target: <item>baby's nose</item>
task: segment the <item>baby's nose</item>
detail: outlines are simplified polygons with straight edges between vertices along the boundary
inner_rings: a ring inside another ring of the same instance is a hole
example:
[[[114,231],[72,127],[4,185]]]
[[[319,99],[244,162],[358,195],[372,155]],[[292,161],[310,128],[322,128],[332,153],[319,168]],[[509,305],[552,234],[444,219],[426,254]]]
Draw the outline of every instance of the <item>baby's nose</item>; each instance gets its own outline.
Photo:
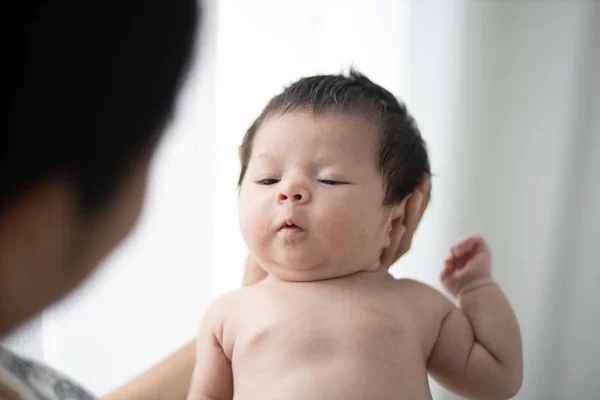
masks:
[[[281,188],[276,194],[276,198],[278,202],[285,202],[289,201],[295,204],[301,205],[310,202],[310,193],[308,189],[303,185],[299,183],[291,182]]]

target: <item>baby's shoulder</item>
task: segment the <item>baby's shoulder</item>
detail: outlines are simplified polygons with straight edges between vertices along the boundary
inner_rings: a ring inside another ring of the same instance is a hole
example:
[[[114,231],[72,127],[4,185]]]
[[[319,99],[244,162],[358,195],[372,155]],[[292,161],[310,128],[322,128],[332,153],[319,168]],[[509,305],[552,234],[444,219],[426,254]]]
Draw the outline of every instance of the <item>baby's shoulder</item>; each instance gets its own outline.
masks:
[[[419,312],[426,312],[431,315],[444,315],[452,304],[445,295],[435,288],[425,283],[415,280],[407,278],[404,278],[395,280],[395,284],[398,288],[397,292],[399,297],[410,300],[409,303],[415,306]]]
[[[209,311],[218,312],[225,312],[242,304],[252,295],[252,290],[249,290],[249,288],[243,287],[244,288],[235,289],[222,294],[215,298],[210,304],[208,308]]]
[[[405,292],[408,292],[412,294],[418,295],[431,296],[435,296],[440,293],[436,289],[429,285],[423,282],[414,279],[408,278],[400,278],[394,280],[395,284],[396,285]]]
[[[404,310],[408,310],[408,314],[414,323],[413,326],[419,331],[419,335],[423,348],[423,354],[429,354],[435,343],[439,330],[444,319],[454,307],[448,298],[441,292],[435,288],[425,283],[410,279],[399,279],[395,282],[398,287],[398,301],[404,305]]]
[[[258,296],[259,296],[261,291],[258,284],[252,286],[239,288],[225,293],[219,296],[208,305],[207,314],[215,316],[230,315],[235,311],[243,308],[250,303]]]

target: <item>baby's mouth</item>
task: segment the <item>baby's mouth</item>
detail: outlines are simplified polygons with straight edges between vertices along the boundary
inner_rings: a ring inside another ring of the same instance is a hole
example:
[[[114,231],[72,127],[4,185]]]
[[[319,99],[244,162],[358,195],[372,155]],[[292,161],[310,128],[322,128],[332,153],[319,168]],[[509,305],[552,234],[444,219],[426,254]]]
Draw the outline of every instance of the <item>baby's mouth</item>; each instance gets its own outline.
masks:
[[[291,219],[286,219],[282,224],[279,229],[279,232],[290,232],[288,233],[296,232],[300,232],[305,230],[301,227],[295,224],[295,222]]]

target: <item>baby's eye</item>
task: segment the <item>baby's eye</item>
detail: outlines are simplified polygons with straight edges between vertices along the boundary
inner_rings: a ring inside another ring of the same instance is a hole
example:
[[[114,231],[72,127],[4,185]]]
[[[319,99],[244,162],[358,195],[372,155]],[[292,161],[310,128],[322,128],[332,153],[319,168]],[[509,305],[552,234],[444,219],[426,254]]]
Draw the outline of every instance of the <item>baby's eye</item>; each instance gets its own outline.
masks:
[[[324,179],[320,179],[319,182],[326,185],[332,185],[330,186],[337,185],[342,185],[347,183],[345,182],[332,180]]]
[[[258,181],[259,184],[264,185],[272,185],[277,183],[278,181],[279,180],[268,178],[267,179],[263,179]]]

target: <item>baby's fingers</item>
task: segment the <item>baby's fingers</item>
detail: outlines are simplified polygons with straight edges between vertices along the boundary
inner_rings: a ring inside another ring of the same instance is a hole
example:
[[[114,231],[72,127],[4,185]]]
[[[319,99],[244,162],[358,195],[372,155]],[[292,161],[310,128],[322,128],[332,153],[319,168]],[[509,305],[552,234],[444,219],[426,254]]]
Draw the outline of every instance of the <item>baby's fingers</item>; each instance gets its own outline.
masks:
[[[455,267],[453,260],[451,256],[450,256],[445,260],[444,267],[440,274],[440,279],[443,280],[450,274],[454,271]]]
[[[490,252],[489,248],[483,237],[479,233],[475,233],[467,236],[461,240],[451,247],[451,253],[455,258],[460,259],[469,258],[471,255],[482,252]]]
[[[471,251],[473,249],[474,245],[475,244],[473,240],[468,239],[464,239],[452,246],[450,250],[452,255],[456,258],[460,258]]]

